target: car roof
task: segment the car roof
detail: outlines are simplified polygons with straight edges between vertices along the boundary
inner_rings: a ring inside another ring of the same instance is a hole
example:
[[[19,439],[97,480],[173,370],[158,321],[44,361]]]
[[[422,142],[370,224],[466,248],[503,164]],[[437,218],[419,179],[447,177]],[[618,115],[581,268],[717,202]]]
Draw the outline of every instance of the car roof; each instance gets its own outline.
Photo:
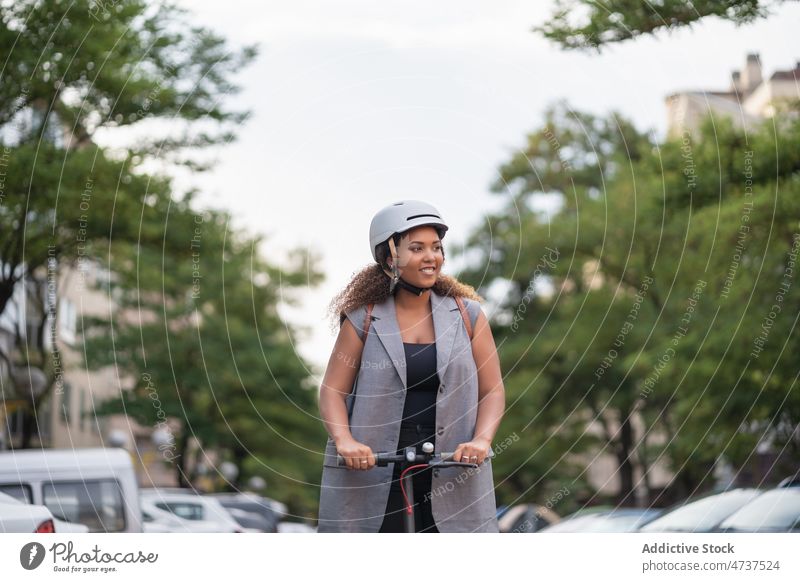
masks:
[[[140,489],[140,496],[149,498],[151,500],[155,499],[172,500],[179,500],[196,502],[201,503],[219,503],[215,499],[192,493],[184,493],[151,488],[149,489]]]
[[[94,466],[119,466],[131,467],[130,453],[122,448],[109,448],[97,447],[95,448],[59,449],[30,449],[7,451],[0,452],[0,465],[15,471],[20,471],[34,469],[55,470],[65,468],[76,468]]]

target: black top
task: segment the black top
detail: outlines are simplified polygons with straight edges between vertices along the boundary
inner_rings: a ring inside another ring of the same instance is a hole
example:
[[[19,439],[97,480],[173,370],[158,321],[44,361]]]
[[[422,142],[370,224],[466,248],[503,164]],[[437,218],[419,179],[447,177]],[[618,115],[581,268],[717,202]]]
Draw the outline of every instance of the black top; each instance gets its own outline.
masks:
[[[436,350],[435,343],[419,344],[403,342],[406,359],[406,372],[408,389],[406,393],[403,414],[403,422],[431,426],[436,424],[436,395],[440,384],[437,372]]]

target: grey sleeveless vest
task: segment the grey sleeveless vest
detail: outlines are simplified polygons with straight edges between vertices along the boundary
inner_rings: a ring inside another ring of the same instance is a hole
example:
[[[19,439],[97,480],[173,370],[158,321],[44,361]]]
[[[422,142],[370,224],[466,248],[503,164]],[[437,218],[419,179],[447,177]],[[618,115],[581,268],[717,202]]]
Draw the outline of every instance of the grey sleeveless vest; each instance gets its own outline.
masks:
[[[353,393],[347,397],[351,433],[356,440],[370,446],[374,452],[395,450],[398,440],[407,384],[405,354],[396,314],[394,297],[390,296],[387,300],[373,307],[372,326],[363,349],[360,368]],[[454,298],[439,295],[431,291],[431,302],[436,342],[437,370],[441,384],[437,393],[436,410],[437,428],[436,451],[453,452],[460,443],[472,440],[477,417],[478,391],[477,370],[464,323]],[[377,532],[382,524],[390,489],[393,468],[376,466],[367,471],[353,471],[337,466],[335,445],[329,437],[324,454],[319,511],[319,532]],[[439,532],[498,532],[491,461],[487,459],[478,469],[456,467],[435,469],[433,473],[431,495],[432,513]],[[362,337],[366,310],[364,306],[345,314]],[[477,301],[463,298],[473,326],[481,306]]]

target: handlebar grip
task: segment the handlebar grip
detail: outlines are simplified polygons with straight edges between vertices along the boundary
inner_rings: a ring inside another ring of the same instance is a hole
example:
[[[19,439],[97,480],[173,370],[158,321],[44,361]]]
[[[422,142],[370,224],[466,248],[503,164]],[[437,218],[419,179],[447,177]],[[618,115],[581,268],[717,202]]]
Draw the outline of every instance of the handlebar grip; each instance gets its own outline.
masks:
[[[452,461],[455,454],[455,452],[447,452],[445,453],[441,453],[440,456],[442,460],[447,461]],[[488,458],[494,458],[495,455],[493,449],[489,448]]]
[[[393,460],[398,456],[391,453],[385,452],[372,453],[374,457],[377,465],[386,460]],[[346,460],[342,456],[337,454],[337,466],[346,466]]]
[[[342,456],[337,454],[337,466],[346,466],[346,460]],[[383,456],[388,455],[387,453],[373,453],[373,455],[376,461],[376,464],[381,460]]]

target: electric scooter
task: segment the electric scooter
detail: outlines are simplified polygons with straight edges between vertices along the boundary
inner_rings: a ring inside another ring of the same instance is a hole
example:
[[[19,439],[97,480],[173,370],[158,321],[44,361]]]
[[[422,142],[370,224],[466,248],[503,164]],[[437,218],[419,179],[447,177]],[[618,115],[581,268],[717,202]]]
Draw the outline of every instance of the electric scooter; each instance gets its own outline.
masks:
[[[391,463],[401,463],[401,489],[405,503],[404,522],[406,533],[415,533],[415,521],[413,509],[413,484],[411,470],[430,467],[438,468],[449,467],[462,467],[479,468],[478,463],[457,462],[452,460],[455,453],[434,453],[434,443],[426,442],[422,444],[422,453],[417,452],[415,447],[406,447],[401,454],[382,452],[374,453],[377,466],[386,466]],[[337,455],[337,465],[346,467],[346,461],[341,455]],[[490,448],[489,453],[490,458],[495,455]]]

